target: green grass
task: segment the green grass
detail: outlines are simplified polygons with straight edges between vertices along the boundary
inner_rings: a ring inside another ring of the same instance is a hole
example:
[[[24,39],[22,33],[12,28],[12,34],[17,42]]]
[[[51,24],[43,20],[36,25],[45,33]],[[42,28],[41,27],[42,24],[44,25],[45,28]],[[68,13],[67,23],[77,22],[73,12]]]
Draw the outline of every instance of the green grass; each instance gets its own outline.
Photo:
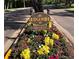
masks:
[[[74,8],[70,8],[66,9],[66,11],[70,12],[74,12]]]
[[[27,8],[13,8],[11,9],[5,9],[4,12],[7,13],[13,12],[19,10],[23,10]]]
[[[9,13],[17,10],[15,9],[5,9],[4,11],[5,13]]]

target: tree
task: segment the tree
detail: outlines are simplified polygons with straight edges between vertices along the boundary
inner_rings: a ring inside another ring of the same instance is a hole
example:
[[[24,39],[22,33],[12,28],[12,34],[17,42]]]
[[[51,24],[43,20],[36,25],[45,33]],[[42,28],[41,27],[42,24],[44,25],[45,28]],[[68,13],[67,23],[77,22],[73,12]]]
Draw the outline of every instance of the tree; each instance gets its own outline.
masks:
[[[25,6],[25,0],[23,0],[24,8]]]
[[[31,0],[32,5],[36,13],[37,12],[43,12],[43,8],[41,2],[41,0]]]
[[[66,7],[71,7],[71,5],[73,2],[73,0],[66,0],[65,3]]]

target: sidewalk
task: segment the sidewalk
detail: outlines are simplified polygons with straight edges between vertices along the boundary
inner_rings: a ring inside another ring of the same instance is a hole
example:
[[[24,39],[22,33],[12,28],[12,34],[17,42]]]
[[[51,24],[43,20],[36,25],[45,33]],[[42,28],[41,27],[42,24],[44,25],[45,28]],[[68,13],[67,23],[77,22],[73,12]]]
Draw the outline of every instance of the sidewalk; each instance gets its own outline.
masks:
[[[21,10],[17,10],[19,11],[15,11],[8,14],[4,14],[5,18],[4,25],[4,48],[5,46],[4,50],[4,54],[11,45],[15,39],[14,38],[16,38],[16,37],[20,31],[22,27],[23,27],[25,23],[21,23],[24,22],[26,22],[29,17],[30,17],[29,13],[26,14],[25,12],[27,11],[25,10],[26,11]],[[12,39],[9,37],[13,37]]]

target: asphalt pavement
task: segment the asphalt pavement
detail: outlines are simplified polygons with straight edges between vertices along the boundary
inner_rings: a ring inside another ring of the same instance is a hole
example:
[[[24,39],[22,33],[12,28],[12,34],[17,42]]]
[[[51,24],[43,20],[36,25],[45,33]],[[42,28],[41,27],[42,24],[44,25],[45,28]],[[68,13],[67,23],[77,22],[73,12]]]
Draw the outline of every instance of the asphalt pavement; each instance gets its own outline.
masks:
[[[53,18],[54,16],[54,18],[59,25],[60,25],[65,29],[74,37],[74,13],[72,13],[65,10],[67,9],[52,9],[50,10],[50,14]]]

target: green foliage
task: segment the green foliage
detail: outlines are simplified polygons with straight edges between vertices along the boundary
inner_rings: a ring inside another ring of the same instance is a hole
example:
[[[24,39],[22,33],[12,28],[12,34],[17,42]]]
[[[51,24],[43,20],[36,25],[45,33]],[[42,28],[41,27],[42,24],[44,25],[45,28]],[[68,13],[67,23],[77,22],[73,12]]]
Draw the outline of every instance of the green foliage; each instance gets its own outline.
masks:
[[[53,0],[42,0],[42,4],[53,4],[51,3],[55,1]]]
[[[18,8],[24,7],[31,6],[31,0],[4,0],[4,7],[5,9]],[[42,4],[44,5],[48,4],[47,5],[51,4],[55,4],[55,6],[61,7],[61,5],[59,6],[60,3],[65,3],[64,7],[72,7],[72,5],[74,2],[74,0],[42,0]],[[73,5],[73,7],[74,7],[74,6]]]
[[[53,55],[57,53],[57,48],[53,48],[49,51],[51,52],[47,55],[50,55],[48,56]]]

